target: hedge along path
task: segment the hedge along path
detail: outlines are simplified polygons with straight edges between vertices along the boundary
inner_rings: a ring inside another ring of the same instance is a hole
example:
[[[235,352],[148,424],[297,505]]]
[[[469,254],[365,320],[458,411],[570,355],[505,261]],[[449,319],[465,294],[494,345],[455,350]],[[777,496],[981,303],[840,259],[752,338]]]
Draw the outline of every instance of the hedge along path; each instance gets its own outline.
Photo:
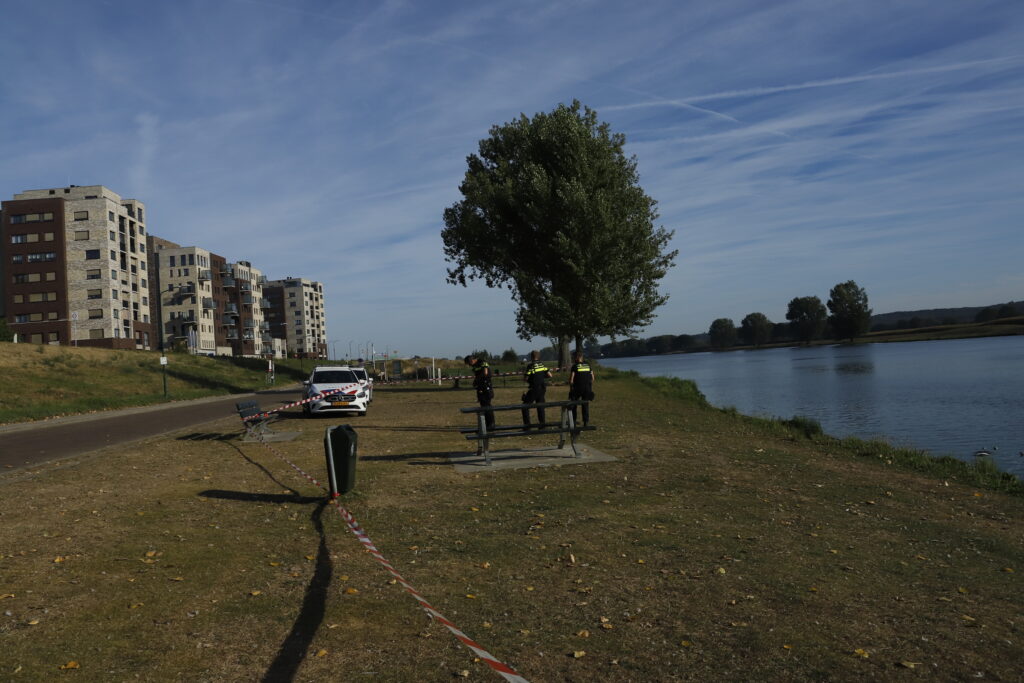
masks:
[[[352,514],[338,502],[337,497],[332,497],[330,503],[339,513],[344,522],[364,547],[402,586],[416,600],[431,619],[435,619],[451,632],[457,639],[503,678],[511,683],[529,683],[527,679],[518,674],[514,669],[501,662],[481,646],[470,638],[452,622],[431,606],[419,592],[409,583],[404,578],[380,552]],[[265,441],[260,441],[268,450],[309,481],[328,494],[326,487]]]

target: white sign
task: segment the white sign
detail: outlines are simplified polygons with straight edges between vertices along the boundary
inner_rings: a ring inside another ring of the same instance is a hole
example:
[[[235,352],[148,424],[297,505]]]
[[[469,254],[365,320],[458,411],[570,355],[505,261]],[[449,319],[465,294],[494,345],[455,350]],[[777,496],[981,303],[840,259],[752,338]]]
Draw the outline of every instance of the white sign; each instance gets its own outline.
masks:
[[[160,359],[160,365],[164,366],[168,364],[168,358],[165,356],[161,356]]]
[[[79,315],[77,311],[71,312],[70,317],[71,321],[77,321],[79,317]]]

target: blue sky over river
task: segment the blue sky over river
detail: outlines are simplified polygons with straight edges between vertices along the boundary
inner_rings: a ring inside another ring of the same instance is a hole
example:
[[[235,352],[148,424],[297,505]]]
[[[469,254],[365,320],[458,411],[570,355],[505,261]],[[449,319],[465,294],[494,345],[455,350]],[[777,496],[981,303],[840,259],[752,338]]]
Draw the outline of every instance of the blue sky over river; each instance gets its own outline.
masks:
[[[517,338],[508,292],[447,286],[440,234],[442,209],[456,201],[466,159],[491,126],[578,98],[628,138],[627,151],[637,156],[642,185],[660,204],[660,224],[676,231],[677,264],[661,285],[671,298],[645,335],[705,332],[713,319],[760,311],[779,322],[793,296],[826,295],[835,283],[853,278],[866,289],[876,312],[992,303],[1024,298],[1020,259],[1024,245],[1024,2],[1011,1],[723,2],[362,2],[230,0],[140,3],[123,0],[4,0],[0,82],[1,195],[69,184],[101,184],[147,203],[150,231],[184,244],[204,246],[233,260],[248,259],[272,277],[305,276],[326,283],[328,336],[344,349],[351,340],[423,355],[454,355],[475,348],[530,348]]]

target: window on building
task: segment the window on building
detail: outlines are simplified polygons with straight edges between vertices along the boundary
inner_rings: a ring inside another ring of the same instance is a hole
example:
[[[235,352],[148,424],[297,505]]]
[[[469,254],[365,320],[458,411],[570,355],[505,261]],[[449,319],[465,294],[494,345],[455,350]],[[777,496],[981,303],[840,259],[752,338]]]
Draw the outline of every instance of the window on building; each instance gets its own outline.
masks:
[[[104,331],[103,329],[89,329],[89,339],[102,339]]]
[[[118,271],[115,269],[111,269],[111,279],[113,280],[117,280],[118,276]]]
[[[27,242],[27,234],[19,234],[17,235],[11,235],[11,244],[21,244]]]
[[[43,344],[43,335],[40,333],[35,333],[30,335],[30,343],[37,344]]]
[[[36,252],[28,255],[28,262],[31,263],[36,262],[55,261],[57,257],[56,252]]]
[[[114,231],[110,229],[109,234],[109,240],[112,241],[116,241],[116,235]]]
[[[112,211],[108,211],[108,219],[111,223],[115,221],[115,216],[113,212]]]
[[[14,294],[13,297],[13,303],[15,304],[19,304],[24,303],[24,296],[20,294]]]
[[[89,319],[100,319],[103,317],[103,313],[102,309],[89,309],[88,314]]]
[[[48,335],[48,340],[51,342],[59,342],[59,333],[57,332],[49,332]]]
[[[141,283],[142,287],[146,288],[148,285],[146,278],[141,278]]]
[[[74,238],[76,241],[89,240],[90,238],[90,234],[88,230],[76,230],[74,234]]]
[[[87,289],[87,299],[98,299],[102,298],[102,289]]]
[[[138,218],[140,222],[144,222],[143,211],[143,210],[140,206],[138,209]]]
[[[109,252],[110,256],[110,260],[117,260],[117,255],[115,250],[111,249]]]
[[[101,269],[87,269],[86,272],[86,280],[97,280],[101,278]]]
[[[115,319],[119,319],[120,317],[120,309],[112,309],[113,318]]]
[[[15,317],[15,323],[25,323],[29,322],[29,314],[16,314]]]
[[[100,259],[100,249],[90,249],[85,251],[85,260],[96,260]]]
[[[41,322],[43,319],[43,313],[29,313],[29,322]]]
[[[56,279],[56,272],[54,271],[50,271],[45,273],[45,280],[49,282],[50,281],[55,281]]]
[[[15,215],[10,216],[10,223],[13,224],[32,223],[39,222],[48,222],[53,220],[54,214],[51,212],[47,212],[43,213],[39,213]]]
[[[20,254],[14,254],[11,258],[13,264],[20,264],[24,263],[24,255]]]
[[[74,220],[79,221],[88,220],[89,216],[89,211],[74,211]]]

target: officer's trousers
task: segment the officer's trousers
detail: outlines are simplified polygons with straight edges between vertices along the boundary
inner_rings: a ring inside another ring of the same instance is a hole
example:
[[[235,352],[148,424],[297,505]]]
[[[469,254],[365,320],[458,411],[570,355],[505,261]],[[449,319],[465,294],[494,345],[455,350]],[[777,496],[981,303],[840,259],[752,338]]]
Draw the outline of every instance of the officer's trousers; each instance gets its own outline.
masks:
[[[541,386],[529,388],[526,393],[521,397],[524,404],[535,403],[545,403],[546,386],[542,385]],[[527,426],[531,425],[529,410],[527,407],[522,409],[523,424]],[[540,424],[545,423],[545,409],[541,407],[536,409]]]

